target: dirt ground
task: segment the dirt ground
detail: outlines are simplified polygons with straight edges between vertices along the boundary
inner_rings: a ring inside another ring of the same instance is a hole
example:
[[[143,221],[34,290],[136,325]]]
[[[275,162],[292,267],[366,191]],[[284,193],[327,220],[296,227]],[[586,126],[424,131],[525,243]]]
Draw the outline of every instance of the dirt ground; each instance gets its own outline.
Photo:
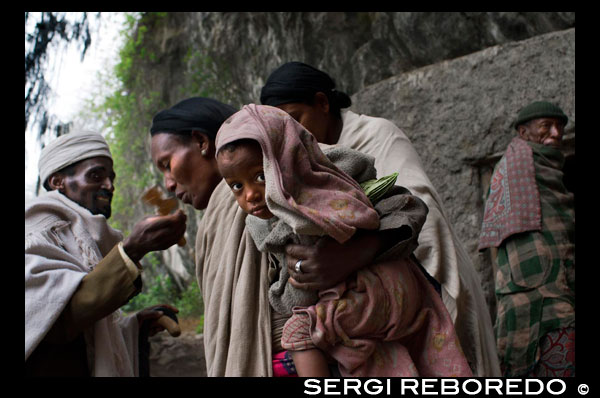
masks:
[[[151,377],[201,377],[206,376],[206,367],[204,354],[203,335],[196,333],[196,329],[201,319],[179,319],[179,323],[183,333],[178,337],[172,337],[165,330],[150,338],[150,373]]]
[[[191,332],[195,333],[198,325],[200,323],[200,319],[198,318],[187,318],[185,319],[178,319],[180,327],[183,333],[187,332]]]

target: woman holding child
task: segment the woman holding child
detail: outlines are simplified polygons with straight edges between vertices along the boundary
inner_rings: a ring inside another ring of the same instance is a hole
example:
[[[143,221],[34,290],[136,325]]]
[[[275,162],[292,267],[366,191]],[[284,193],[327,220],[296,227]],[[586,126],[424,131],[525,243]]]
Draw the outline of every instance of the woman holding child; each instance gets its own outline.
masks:
[[[205,345],[208,375],[213,376],[270,376],[274,374],[295,373],[292,362],[281,345],[281,335],[287,318],[272,310],[269,300],[269,287],[274,279],[272,255],[259,251],[246,225],[247,214],[239,207],[229,187],[223,180],[217,167],[214,139],[221,124],[236,110],[217,101],[194,97],[156,115],[152,128],[152,155],[155,165],[164,173],[166,187],[182,200],[198,209],[206,209],[197,234],[196,249],[197,277],[203,293],[205,309]],[[344,243],[325,237],[313,246],[289,245],[286,250],[291,285],[316,290],[331,288],[358,270],[372,263],[375,258],[394,245],[402,234],[401,229],[391,229],[383,232],[374,230],[361,231]],[[468,357],[476,375],[494,375],[494,369],[479,359]],[[299,260],[303,260],[300,274],[292,269]]]
[[[226,121],[217,134],[216,145],[218,168],[241,208],[247,213],[246,226],[260,250],[272,254],[275,258],[269,268],[276,269],[285,262],[284,245],[290,242],[311,244],[324,235],[330,236],[340,243],[344,243],[358,231],[392,228],[405,229],[401,240],[369,266],[332,288],[320,291],[317,298],[305,291],[286,286],[289,277],[283,268],[269,290],[269,299],[274,311],[289,317],[283,328],[282,347],[290,351],[300,377],[326,377],[331,375],[328,369],[328,357],[338,364],[341,375],[358,377],[421,376],[440,377],[472,375],[458,342],[450,317],[439,296],[411,255],[417,244],[417,237],[428,211],[422,201],[386,178],[375,195],[374,190],[364,191],[359,184],[374,180],[376,175],[372,157],[347,148],[334,148],[321,151],[314,136],[285,112],[277,108],[250,104]]]

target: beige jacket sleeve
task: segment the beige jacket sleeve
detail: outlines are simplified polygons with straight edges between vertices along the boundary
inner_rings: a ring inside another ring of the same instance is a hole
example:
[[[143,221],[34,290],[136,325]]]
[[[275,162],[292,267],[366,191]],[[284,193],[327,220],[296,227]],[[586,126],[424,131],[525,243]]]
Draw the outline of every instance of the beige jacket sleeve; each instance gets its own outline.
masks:
[[[120,308],[141,291],[141,267],[135,265],[123,250],[122,243],[119,243],[101,260],[91,272],[84,277],[64,310],[46,337],[46,341],[59,344],[70,341],[86,328]]]

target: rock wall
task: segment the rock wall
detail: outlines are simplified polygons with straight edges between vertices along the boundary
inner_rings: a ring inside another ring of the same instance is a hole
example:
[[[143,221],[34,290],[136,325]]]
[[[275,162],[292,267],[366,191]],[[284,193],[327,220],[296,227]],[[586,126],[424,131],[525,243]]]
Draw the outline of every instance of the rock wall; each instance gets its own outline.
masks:
[[[200,51],[219,61],[219,65],[227,68],[239,100],[243,103],[258,101],[261,87],[271,71],[283,63],[292,60],[300,60],[327,71],[338,83],[341,90],[353,94],[366,86],[413,69],[472,53],[491,46],[524,39],[552,31],[575,27],[575,13],[459,12],[336,12],[302,13],[286,12],[263,13],[231,12],[227,13],[192,13],[183,20],[185,33],[191,35],[193,51]]]

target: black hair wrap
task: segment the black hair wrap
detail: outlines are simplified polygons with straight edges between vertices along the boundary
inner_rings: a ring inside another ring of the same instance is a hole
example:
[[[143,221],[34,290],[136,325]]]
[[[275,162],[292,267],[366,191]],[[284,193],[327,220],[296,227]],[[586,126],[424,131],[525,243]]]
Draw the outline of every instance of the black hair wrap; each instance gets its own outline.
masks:
[[[335,89],[335,82],[329,75],[309,65],[299,62],[289,62],[284,64],[272,72],[261,91],[260,101],[264,105],[276,106],[288,103],[299,102],[304,103],[311,102],[316,92],[322,92],[326,94],[332,106],[337,109],[350,107],[351,103],[351,99],[347,94]]]
[[[208,135],[210,139],[215,139],[217,133],[223,122],[237,111],[234,107],[225,104],[210,98],[198,97],[194,97],[182,101],[170,108],[162,111],[155,115],[153,119],[150,131],[151,135],[159,133],[169,133],[176,134],[193,130],[198,130]]]

